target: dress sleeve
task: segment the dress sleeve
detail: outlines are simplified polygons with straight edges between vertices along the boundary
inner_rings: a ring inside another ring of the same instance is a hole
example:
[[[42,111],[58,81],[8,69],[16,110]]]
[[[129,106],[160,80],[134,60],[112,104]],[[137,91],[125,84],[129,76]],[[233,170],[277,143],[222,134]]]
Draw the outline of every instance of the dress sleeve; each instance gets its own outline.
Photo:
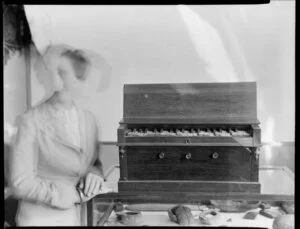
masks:
[[[94,149],[93,159],[92,161],[93,163],[89,166],[88,171],[89,172],[96,174],[104,178],[103,168],[102,163],[99,157],[100,144],[99,143],[99,130],[96,119],[95,118],[91,113],[90,116],[93,122],[92,121],[94,128]]]
[[[48,205],[60,209],[67,209],[75,205],[75,203],[81,201],[75,186],[67,183],[60,183],[43,179],[37,176],[37,169],[39,150],[37,142],[36,128],[35,127],[32,116],[26,114],[21,117],[21,121],[14,144],[10,160],[10,185],[14,195],[18,198],[24,199]]]

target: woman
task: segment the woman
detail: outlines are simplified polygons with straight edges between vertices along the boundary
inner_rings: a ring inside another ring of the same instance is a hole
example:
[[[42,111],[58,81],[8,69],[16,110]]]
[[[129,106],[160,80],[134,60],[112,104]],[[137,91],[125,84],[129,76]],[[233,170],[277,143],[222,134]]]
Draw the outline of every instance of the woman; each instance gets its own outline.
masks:
[[[80,216],[82,204],[101,192],[104,185],[101,164],[97,159],[98,130],[96,121],[92,114],[77,107],[73,99],[74,95],[78,95],[85,82],[91,64],[82,51],[65,49],[57,59],[58,63],[53,76],[56,80],[55,84],[59,85],[51,97],[42,103],[31,109],[21,116],[21,121],[11,157],[10,181],[13,192],[16,197],[21,199],[17,219],[17,226],[76,226],[85,225]]]

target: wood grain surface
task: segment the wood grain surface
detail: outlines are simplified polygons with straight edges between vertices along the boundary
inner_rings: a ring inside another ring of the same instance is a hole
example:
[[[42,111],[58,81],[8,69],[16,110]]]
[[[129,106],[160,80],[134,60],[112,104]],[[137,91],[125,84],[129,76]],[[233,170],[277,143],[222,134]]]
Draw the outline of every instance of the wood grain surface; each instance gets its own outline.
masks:
[[[163,192],[163,191],[167,192],[228,192],[241,192],[260,193],[260,183],[256,182],[232,182],[204,181],[162,181],[164,180],[159,181],[153,180],[144,181],[138,180],[140,181],[120,181],[118,184],[118,188],[119,192],[127,191],[138,192],[142,193],[146,191]]]
[[[180,84],[124,84],[124,94],[123,117],[125,122],[132,122],[136,121],[143,123],[154,120],[162,120],[166,123],[168,119],[172,124],[176,120],[193,120],[197,123],[251,123],[258,123],[257,117],[256,94],[256,82],[241,82],[239,83],[196,83],[188,84],[184,83]]]
[[[253,155],[243,147],[214,147],[127,147],[126,151],[127,157],[127,180],[184,180],[207,181],[251,181],[251,163]],[[218,155],[218,158],[213,158],[213,154]],[[191,155],[190,159],[186,158],[187,154]],[[158,157],[163,154],[163,158]]]

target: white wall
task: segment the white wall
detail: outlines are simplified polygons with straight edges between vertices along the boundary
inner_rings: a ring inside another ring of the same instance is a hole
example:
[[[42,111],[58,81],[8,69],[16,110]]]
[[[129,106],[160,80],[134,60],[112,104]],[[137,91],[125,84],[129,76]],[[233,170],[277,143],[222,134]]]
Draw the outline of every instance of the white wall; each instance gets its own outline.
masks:
[[[98,94],[93,100],[86,101],[85,105],[97,116],[101,129],[101,141],[116,141],[118,123],[122,117],[122,103],[123,99],[122,90],[124,83],[159,83],[202,82],[256,81],[258,85],[258,116],[261,122],[263,141],[294,141],[295,109],[295,53],[295,1],[273,1],[269,5],[195,6],[47,6],[24,6],[32,29],[34,23],[42,22],[47,26],[40,27],[36,44],[39,48],[48,43],[65,43],[80,48],[91,49],[101,54],[112,67],[112,73],[109,86]],[[42,99],[44,95],[43,87],[39,85],[33,70],[32,77],[32,101],[33,105]],[[38,20],[35,16],[44,14],[43,20]]]

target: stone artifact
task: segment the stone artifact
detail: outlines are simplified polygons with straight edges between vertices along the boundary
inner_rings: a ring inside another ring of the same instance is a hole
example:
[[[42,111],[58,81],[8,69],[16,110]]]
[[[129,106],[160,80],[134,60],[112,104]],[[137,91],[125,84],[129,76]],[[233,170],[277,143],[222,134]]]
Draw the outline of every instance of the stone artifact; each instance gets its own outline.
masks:
[[[244,216],[243,218],[245,219],[254,220],[256,217],[258,213],[256,212],[250,211],[252,212],[247,212]]]
[[[268,203],[263,202],[258,206],[263,210],[268,209],[272,208],[271,207]]]
[[[181,225],[189,225],[194,223],[194,219],[190,208],[180,205],[178,205],[168,210],[168,214],[171,221],[175,222]]]
[[[200,205],[199,207],[198,205],[198,210],[202,211],[206,211],[210,209],[205,205]]]
[[[211,205],[214,205],[212,206],[221,210],[219,211],[226,212],[246,212],[246,211],[258,208],[261,202],[259,201],[244,201],[226,200],[211,200]]]
[[[283,215],[283,214],[280,210],[270,209],[264,209],[266,210],[261,210],[259,213],[264,216],[270,218],[274,218],[278,216]]]
[[[294,214],[294,203],[283,202],[281,205],[281,208],[288,214]]]
[[[127,212],[120,212],[116,213],[118,222],[119,222],[127,226],[138,226],[142,224],[142,217],[141,212],[134,212],[129,211]]]
[[[114,209],[112,209],[116,212],[119,212],[124,210],[124,207],[122,203],[121,202],[117,202],[116,204],[115,202]]]
[[[202,211],[204,212],[200,213],[199,218],[201,224],[206,225],[214,225],[218,223],[220,219],[220,213],[218,211],[212,210],[208,210],[206,211]]]
[[[294,214],[287,214],[285,215],[278,216],[274,219],[273,224],[273,229],[293,229],[295,228],[294,224],[295,218],[294,219]]]

